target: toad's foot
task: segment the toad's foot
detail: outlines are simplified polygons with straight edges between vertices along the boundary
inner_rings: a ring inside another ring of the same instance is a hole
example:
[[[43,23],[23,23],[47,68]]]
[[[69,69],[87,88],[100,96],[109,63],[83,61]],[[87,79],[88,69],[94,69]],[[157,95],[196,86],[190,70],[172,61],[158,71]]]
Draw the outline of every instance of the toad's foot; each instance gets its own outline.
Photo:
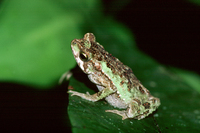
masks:
[[[125,111],[113,110],[107,110],[104,112],[109,112],[117,114],[121,116],[122,116],[122,120],[127,119],[129,117],[126,115],[126,111],[124,110]]]

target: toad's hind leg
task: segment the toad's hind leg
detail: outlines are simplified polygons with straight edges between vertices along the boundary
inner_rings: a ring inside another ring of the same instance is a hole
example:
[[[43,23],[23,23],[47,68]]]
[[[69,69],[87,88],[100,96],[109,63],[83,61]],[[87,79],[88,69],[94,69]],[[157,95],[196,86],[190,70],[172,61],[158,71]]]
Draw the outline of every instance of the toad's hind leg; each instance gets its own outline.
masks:
[[[123,111],[115,110],[106,110],[106,112],[109,112],[117,114],[121,116],[122,116],[122,120],[129,118],[134,118],[135,116],[137,120],[138,119],[137,116],[139,115],[138,112],[137,105],[132,103],[131,105],[130,103],[127,109],[128,110],[121,110]]]

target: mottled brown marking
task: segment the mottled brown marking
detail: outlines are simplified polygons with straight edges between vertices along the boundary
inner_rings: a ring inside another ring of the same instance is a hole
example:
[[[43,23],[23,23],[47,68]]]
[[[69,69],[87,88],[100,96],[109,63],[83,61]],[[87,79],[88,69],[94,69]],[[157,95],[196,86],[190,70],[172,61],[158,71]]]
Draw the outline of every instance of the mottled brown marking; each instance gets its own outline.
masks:
[[[129,79],[127,87],[130,89],[132,88],[132,85]]]
[[[87,63],[84,63],[83,66],[85,71],[86,71],[88,67]]]
[[[141,86],[139,86],[139,89],[142,94],[146,93],[145,92]]]
[[[128,84],[127,86],[129,91],[131,90],[131,85]]]
[[[126,71],[125,73],[124,71],[123,75],[128,79]]]
[[[157,99],[152,99],[152,103],[155,104],[156,100]]]
[[[99,91],[97,94],[98,98],[102,93],[102,91]]]
[[[72,86],[68,86],[68,90],[73,90],[74,88]]]
[[[142,114],[148,114],[149,112],[149,110],[147,110],[147,111]]]
[[[84,38],[86,39],[87,37],[90,41],[95,42],[95,36],[91,33],[89,34],[85,34]]]
[[[149,109],[150,107],[150,103],[147,102],[142,105],[146,108],[144,109]]]
[[[142,119],[140,118],[144,115],[147,115],[149,112],[149,110],[148,110],[142,114],[139,115],[133,118],[137,119]],[[139,110],[139,112],[140,112],[140,111]]]
[[[127,73],[132,73],[132,71],[129,67]]]
[[[101,70],[101,66],[97,66],[97,68],[100,72]]]
[[[138,110],[137,113],[140,114],[140,110]]]
[[[147,94],[149,95],[150,94],[149,90],[146,90]]]
[[[106,64],[109,69],[110,67],[110,65],[108,61]]]
[[[102,57],[100,56],[98,59],[98,61],[102,61]]]
[[[112,69],[112,71],[115,75],[115,69]]]
[[[138,105],[142,105],[141,104],[140,100],[135,98],[136,99],[132,99],[138,103]]]

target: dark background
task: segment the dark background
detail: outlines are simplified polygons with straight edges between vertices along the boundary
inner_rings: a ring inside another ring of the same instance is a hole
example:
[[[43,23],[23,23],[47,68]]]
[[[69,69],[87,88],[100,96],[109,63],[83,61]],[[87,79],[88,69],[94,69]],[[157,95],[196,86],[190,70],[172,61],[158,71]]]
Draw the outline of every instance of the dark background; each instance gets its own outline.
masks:
[[[144,0],[138,1],[134,0],[129,3],[121,9],[117,8],[124,4],[119,2],[113,6],[114,0],[103,0],[104,6],[104,13],[107,15],[114,15],[117,20],[123,23],[131,30],[134,35],[137,44],[140,49],[161,63],[166,65],[171,66],[182,68],[188,70],[194,71],[200,74],[199,63],[199,53],[200,31],[200,8],[199,6],[184,0],[150,0]]]

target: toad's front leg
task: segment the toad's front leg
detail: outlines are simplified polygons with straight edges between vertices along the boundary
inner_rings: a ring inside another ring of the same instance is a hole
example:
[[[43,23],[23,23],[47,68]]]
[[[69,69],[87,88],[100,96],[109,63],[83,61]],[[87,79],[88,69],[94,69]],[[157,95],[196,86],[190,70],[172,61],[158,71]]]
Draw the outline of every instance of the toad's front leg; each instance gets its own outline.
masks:
[[[68,93],[72,93],[71,97],[72,96],[74,96],[75,95],[87,100],[94,102],[95,102],[106,97],[111,94],[115,92],[114,90],[109,88],[106,88],[92,95],[89,94],[89,92],[86,92],[86,94],[70,90],[69,89]]]

